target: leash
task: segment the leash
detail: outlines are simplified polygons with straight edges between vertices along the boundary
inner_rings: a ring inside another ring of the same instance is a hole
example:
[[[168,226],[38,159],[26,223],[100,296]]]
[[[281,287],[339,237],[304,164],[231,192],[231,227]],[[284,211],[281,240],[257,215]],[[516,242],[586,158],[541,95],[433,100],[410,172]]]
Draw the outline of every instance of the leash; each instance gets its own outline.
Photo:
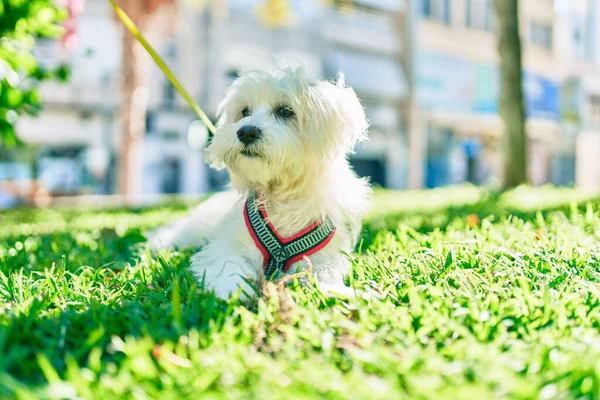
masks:
[[[131,18],[116,4],[114,0],[108,0],[115,10],[116,13],[125,26],[145,49],[172,85],[180,94],[208,129],[209,134],[208,143],[214,135],[216,129],[214,125],[210,120],[206,114],[197,104],[185,89],[165,62],[144,37],[139,30]]]

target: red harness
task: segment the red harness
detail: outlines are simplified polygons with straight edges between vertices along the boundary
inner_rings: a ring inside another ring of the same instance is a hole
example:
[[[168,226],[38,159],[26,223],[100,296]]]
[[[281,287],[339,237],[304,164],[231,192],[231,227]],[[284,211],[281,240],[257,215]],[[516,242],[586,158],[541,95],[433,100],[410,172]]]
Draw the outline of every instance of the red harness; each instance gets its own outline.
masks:
[[[259,203],[255,194],[250,194],[244,208],[244,217],[246,226],[256,246],[263,256],[263,264],[265,276],[269,278],[275,277],[287,272],[291,265],[301,260],[306,256],[309,256],[324,248],[331,240],[335,233],[335,229],[329,221],[317,221],[295,235],[286,238],[279,234],[269,220],[264,205]]]

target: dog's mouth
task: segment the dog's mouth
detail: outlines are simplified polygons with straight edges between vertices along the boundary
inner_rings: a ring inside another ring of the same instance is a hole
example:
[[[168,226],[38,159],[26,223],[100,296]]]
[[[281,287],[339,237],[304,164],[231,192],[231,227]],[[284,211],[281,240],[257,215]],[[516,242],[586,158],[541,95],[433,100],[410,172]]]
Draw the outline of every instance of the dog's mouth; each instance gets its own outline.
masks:
[[[262,158],[262,155],[256,151],[248,148],[245,148],[240,151],[241,156],[242,155],[248,158]]]

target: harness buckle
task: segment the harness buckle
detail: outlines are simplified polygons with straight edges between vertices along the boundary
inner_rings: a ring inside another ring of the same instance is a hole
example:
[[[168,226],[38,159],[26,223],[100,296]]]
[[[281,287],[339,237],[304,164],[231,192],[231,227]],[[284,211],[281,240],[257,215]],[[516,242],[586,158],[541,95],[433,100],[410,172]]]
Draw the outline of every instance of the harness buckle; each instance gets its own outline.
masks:
[[[289,253],[286,249],[285,247],[279,247],[278,249],[272,252],[272,256],[276,259],[278,263],[283,262],[289,258],[290,258],[290,254]]]

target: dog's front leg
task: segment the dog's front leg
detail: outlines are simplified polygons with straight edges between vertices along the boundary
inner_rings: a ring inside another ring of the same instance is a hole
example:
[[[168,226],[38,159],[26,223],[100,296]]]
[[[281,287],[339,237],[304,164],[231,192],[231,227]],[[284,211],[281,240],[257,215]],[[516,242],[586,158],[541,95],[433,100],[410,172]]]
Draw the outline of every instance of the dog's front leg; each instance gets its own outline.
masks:
[[[260,274],[259,269],[254,266],[244,257],[239,255],[231,254],[228,250],[221,248],[216,244],[212,243],[207,246],[201,251],[192,256],[190,269],[205,289],[214,291],[217,297],[223,299],[227,299],[242,287],[242,298],[249,298],[253,296],[257,287],[260,282]]]
[[[205,244],[208,239],[214,235],[216,226],[222,221],[225,216],[233,207],[236,201],[239,201],[239,195],[235,192],[229,191],[216,194],[200,204],[188,215],[178,219],[165,226],[149,232],[145,235],[148,239],[148,247],[152,250],[156,251],[173,247],[199,247]]]
[[[354,296],[355,292],[353,288],[345,286],[344,281],[344,277],[349,273],[351,266],[350,262],[342,254],[317,254],[310,258],[313,266],[313,272],[316,278],[317,282],[319,288],[324,294],[334,296],[338,294],[348,297]]]

